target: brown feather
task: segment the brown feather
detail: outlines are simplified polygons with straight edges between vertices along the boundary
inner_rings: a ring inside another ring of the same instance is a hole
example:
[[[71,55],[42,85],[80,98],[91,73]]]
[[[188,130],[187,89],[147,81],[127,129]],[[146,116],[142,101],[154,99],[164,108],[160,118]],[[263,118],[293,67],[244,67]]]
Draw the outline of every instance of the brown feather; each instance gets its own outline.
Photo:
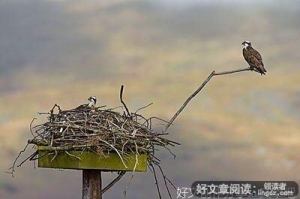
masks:
[[[261,57],[260,53],[250,46],[249,46],[245,49],[244,47],[243,50],[243,54],[244,58],[248,63],[250,66],[251,67],[256,68],[261,74],[265,74],[265,72],[267,72],[262,61],[262,57]]]
[[[248,50],[250,51],[252,55],[256,57],[258,60],[262,62],[262,58],[259,52],[255,50],[252,46],[248,46],[247,49]]]

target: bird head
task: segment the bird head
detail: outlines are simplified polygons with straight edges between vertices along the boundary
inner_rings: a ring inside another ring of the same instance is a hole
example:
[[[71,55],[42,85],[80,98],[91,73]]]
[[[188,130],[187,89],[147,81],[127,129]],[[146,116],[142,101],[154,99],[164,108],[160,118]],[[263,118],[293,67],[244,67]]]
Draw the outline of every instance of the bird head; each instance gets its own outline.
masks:
[[[87,105],[91,106],[95,105],[97,101],[97,100],[96,96],[92,96],[88,98],[89,104]]]
[[[251,46],[251,42],[249,41],[245,41],[241,44],[243,45],[245,49],[249,46]]]

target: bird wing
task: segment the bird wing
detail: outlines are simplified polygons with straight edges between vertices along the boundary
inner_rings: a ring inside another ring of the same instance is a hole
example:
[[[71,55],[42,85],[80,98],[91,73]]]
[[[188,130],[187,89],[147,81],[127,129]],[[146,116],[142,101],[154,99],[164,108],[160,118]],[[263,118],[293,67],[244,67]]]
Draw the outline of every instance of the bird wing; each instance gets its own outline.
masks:
[[[243,55],[246,61],[252,66],[254,66],[263,65],[262,58],[259,52],[254,49],[253,48],[249,46],[247,49],[248,50],[244,49],[243,50]]]
[[[264,69],[264,65],[263,62],[262,57],[259,52],[255,50],[255,49],[251,47],[250,50],[252,55],[258,60],[259,64],[258,66],[257,64],[258,69],[259,67],[261,71],[266,72],[267,72],[265,68]]]
[[[262,62],[262,57],[258,51],[256,51],[253,47],[249,46],[248,48],[250,52],[251,50],[252,55],[256,57],[256,59]]]
[[[251,66],[256,68],[263,73],[264,72],[266,72],[266,68],[265,70],[262,60],[262,59],[256,58],[258,57],[253,53],[254,52],[249,50],[243,49],[243,55],[245,59],[248,63]],[[258,52],[256,51],[258,54],[259,54]],[[259,55],[260,57],[261,58],[261,56]]]
[[[88,104],[83,104],[79,106],[74,109],[75,110],[82,110],[87,108],[88,106]]]
[[[243,49],[243,54],[244,58],[248,63],[249,65],[254,67],[256,62],[256,58],[253,56],[252,55],[250,51],[245,49]]]

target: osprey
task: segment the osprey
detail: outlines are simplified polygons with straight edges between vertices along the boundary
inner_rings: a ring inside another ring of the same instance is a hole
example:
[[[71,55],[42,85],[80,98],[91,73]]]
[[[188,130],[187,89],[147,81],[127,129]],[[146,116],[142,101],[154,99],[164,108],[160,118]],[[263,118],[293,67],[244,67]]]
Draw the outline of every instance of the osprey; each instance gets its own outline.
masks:
[[[253,70],[254,68],[258,70],[257,71],[261,73],[261,75],[263,74],[265,75],[266,70],[263,63],[262,58],[259,52],[254,49],[251,45],[251,42],[249,41],[245,41],[241,44],[244,45],[243,52],[244,59],[245,59],[250,66],[250,69]]]
[[[78,110],[82,110],[88,108],[94,109],[97,101],[97,98],[94,96],[92,96],[88,98],[88,104],[84,104],[79,106],[76,108],[74,109]]]

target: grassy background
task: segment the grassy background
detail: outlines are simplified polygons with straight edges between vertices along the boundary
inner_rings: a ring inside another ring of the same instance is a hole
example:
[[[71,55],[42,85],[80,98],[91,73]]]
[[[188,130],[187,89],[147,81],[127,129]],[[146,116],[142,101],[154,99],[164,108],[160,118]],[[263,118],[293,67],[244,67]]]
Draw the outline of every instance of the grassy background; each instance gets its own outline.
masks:
[[[100,99],[100,103],[113,107],[120,105],[118,97],[120,85],[125,84],[125,100],[132,111],[151,102],[155,104],[141,112],[146,117],[157,116],[168,121],[186,99],[206,78],[213,70],[222,71],[247,67],[241,53],[243,40],[251,40],[254,47],[261,52],[268,74],[263,77],[256,73],[246,72],[226,76],[214,77],[199,94],[195,97],[181,114],[169,130],[171,139],[181,142],[182,146],[173,149],[177,156],[174,161],[168,153],[160,152],[163,169],[178,187],[189,186],[196,180],[292,180],[300,182],[299,167],[300,92],[299,88],[298,45],[300,38],[299,31],[300,3],[296,1],[217,1],[109,1],[43,1],[29,0],[23,1],[0,1],[0,22],[1,26],[0,41],[0,172],[0,198],[8,199],[23,198],[81,198],[81,173],[77,171],[64,171],[33,168],[33,163],[28,163],[18,169],[14,178],[4,173],[30,137],[29,124],[33,117],[37,117],[37,112],[49,111],[56,102],[66,109],[85,103],[87,97],[95,95]],[[128,192],[127,198],[143,198],[146,194],[150,198],[157,198],[153,177],[148,173],[136,174]],[[121,198],[124,188],[128,183],[131,176],[128,175],[106,194],[104,198]],[[115,175],[107,173],[103,183],[108,183]],[[162,125],[157,125],[157,131],[163,129]],[[36,122],[43,122],[42,117]]]

